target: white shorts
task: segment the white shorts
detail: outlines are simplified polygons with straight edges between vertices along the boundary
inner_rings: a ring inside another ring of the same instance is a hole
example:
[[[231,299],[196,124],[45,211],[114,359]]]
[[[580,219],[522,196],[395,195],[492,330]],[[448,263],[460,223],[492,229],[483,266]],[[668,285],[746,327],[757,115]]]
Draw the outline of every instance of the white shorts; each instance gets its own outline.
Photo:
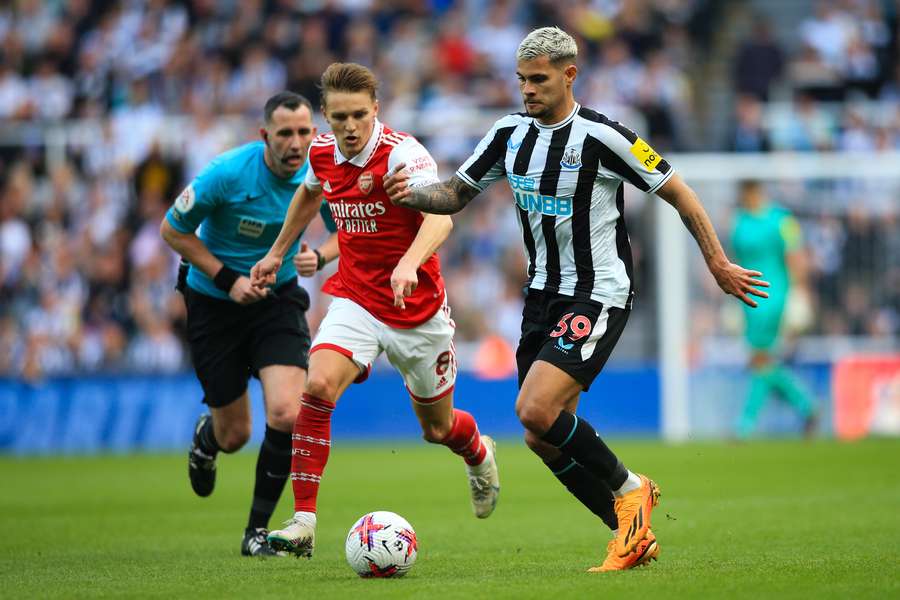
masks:
[[[408,329],[395,328],[383,323],[354,301],[344,298],[335,298],[330,305],[312,344],[311,353],[324,349],[334,350],[350,358],[359,366],[361,373],[357,383],[366,379],[376,358],[384,351],[390,362],[400,373],[412,398],[419,403],[435,402],[453,391],[456,378],[457,368],[453,339],[455,325],[450,316],[450,310],[445,298],[443,305],[428,321],[416,327]]]

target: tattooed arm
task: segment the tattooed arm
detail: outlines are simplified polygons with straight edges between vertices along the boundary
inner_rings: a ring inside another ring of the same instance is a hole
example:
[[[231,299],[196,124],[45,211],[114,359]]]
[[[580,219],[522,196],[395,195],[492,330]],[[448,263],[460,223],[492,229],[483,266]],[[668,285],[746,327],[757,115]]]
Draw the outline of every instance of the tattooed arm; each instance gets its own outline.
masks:
[[[752,308],[758,305],[748,294],[766,298],[769,294],[756,288],[769,286],[768,282],[756,278],[763,276],[761,272],[749,270],[730,262],[724,251],[707,214],[695,192],[675,173],[656,193],[677,210],[683,222],[696,241],[703,255],[709,270],[716,280],[720,288],[726,293],[735,296]]]
[[[386,193],[394,204],[428,213],[439,214],[453,214],[463,209],[480,191],[464,182],[459,178],[453,175],[449,180],[421,187],[411,188],[407,185],[408,176],[403,170],[405,165],[401,163],[397,168],[385,175],[383,180]]]

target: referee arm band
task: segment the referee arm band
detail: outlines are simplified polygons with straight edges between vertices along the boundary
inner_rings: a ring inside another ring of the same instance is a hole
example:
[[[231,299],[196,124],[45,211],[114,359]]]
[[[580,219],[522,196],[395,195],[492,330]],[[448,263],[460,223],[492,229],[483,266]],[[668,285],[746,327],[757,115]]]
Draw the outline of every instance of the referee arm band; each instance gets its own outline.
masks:
[[[317,257],[317,271],[321,271],[327,262],[325,258],[318,249],[313,249],[313,251]]]
[[[213,279],[215,287],[224,292],[229,293],[234,284],[239,278],[241,275],[228,267],[223,265],[223,267],[218,271]]]

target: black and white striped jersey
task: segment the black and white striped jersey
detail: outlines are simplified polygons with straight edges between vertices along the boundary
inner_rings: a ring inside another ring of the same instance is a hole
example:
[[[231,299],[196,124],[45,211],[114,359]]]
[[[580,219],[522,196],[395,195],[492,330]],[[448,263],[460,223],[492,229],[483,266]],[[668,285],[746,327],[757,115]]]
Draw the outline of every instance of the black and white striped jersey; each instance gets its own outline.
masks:
[[[601,302],[610,306],[630,309],[633,297],[633,279],[631,249],[624,219],[623,184],[626,180],[647,193],[655,192],[670,178],[675,169],[631,130],[599,113],[576,104],[572,113],[560,123],[548,127],[523,113],[510,114],[497,121],[455,175],[481,191],[505,175],[512,189],[528,262],[528,284],[530,288]]]

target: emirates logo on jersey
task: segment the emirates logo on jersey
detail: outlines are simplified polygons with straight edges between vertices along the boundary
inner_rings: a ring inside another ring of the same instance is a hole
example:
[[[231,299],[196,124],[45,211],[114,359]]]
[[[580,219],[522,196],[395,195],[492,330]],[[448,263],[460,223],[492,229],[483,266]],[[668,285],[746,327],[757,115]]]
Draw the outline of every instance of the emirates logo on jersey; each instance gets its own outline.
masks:
[[[370,194],[373,188],[374,179],[373,175],[371,171],[366,171],[360,175],[357,182],[357,186],[361,192],[367,195]]]

